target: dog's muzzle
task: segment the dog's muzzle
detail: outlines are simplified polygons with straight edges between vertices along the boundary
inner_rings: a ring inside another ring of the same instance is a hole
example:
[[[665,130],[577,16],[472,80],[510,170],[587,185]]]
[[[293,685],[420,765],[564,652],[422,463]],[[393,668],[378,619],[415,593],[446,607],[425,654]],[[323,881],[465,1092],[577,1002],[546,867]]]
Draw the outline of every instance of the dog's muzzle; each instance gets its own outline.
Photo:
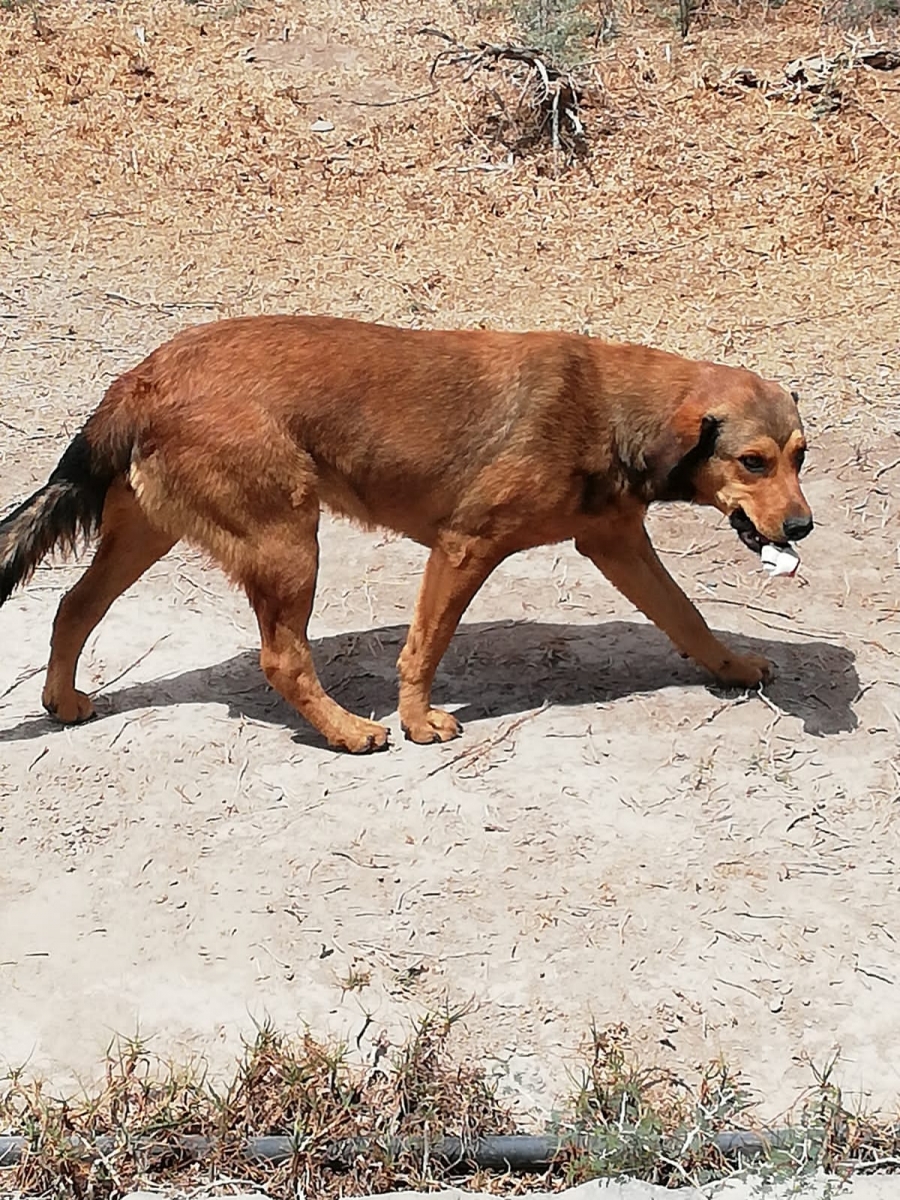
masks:
[[[788,545],[787,541],[774,542],[760,533],[753,522],[742,509],[738,508],[730,514],[729,520],[732,527],[737,533],[743,544],[756,554],[760,554],[764,545],[771,544],[781,547]]]

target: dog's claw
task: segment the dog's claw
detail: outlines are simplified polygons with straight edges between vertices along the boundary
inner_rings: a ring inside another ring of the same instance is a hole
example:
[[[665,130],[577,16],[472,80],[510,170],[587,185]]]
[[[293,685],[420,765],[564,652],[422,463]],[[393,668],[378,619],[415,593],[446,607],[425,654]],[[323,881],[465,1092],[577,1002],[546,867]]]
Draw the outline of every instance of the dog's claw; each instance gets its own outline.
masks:
[[[385,750],[388,746],[388,740],[377,741],[375,737],[370,735],[363,744],[358,749],[354,749],[352,753],[362,755],[379,752]]]

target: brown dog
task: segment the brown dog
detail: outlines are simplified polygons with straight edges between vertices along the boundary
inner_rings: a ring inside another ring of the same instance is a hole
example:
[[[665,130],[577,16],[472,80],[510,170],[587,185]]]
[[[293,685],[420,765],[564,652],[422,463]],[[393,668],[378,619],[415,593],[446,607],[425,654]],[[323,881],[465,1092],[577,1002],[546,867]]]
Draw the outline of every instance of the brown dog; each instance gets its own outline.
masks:
[[[356,752],[384,747],[389,731],[344,710],[322,690],[306,636],[318,569],[317,532],[321,505],[364,524],[398,531],[431,549],[405,648],[399,658],[399,716],[407,736],[417,742],[446,741],[461,731],[454,717],[430,705],[432,678],[464,611],[492,570],[510,554],[528,547],[574,539],[577,549],[686,653],[725,684],[752,687],[768,677],[770,666],[761,656],[735,654],[718,640],[660,563],[643,525],[649,503],[684,499],[725,512],[750,548],[804,537],[813,525],[798,479],[806,445],[792,394],[748,371],[685,359],[660,351],[561,333],[425,332],[326,318],[275,316],[229,320],[186,330],[113,383],[44,486],[0,523],[0,604],[54,546],[72,549],[81,536],[100,535],[93,563],[59,605],[42,702],[61,722],[81,722],[94,714],[90,698],[75,689],[76,664],[86,640],[114,600],[182,537],[205,549],[246,592],[260,624],[262,667],[270,682],[333,746]]]

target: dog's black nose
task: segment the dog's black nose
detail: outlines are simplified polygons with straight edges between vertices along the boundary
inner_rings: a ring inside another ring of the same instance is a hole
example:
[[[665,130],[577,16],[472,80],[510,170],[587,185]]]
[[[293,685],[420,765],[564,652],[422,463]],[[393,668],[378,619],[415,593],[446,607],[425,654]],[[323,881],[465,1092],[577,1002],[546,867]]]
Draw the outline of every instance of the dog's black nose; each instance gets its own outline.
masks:
[[[812,531],[814,524],[812,516],[805,517],[791,517],[786,519],[783,524],[783,530],[786,541],[797,541],[803,539]]]

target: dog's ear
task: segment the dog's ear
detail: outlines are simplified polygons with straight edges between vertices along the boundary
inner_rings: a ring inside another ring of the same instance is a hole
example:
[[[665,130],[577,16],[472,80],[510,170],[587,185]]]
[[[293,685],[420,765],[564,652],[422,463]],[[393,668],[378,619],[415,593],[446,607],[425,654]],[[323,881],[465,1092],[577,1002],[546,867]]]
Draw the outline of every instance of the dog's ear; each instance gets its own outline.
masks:
[[[693,476],[700,464],[710,458],[714,452],[722,421],[695,402],[687,401],[677,409],[655,442],[650,445],[644,456],[650,496],[657,499],[690,499],[694,493]]]

